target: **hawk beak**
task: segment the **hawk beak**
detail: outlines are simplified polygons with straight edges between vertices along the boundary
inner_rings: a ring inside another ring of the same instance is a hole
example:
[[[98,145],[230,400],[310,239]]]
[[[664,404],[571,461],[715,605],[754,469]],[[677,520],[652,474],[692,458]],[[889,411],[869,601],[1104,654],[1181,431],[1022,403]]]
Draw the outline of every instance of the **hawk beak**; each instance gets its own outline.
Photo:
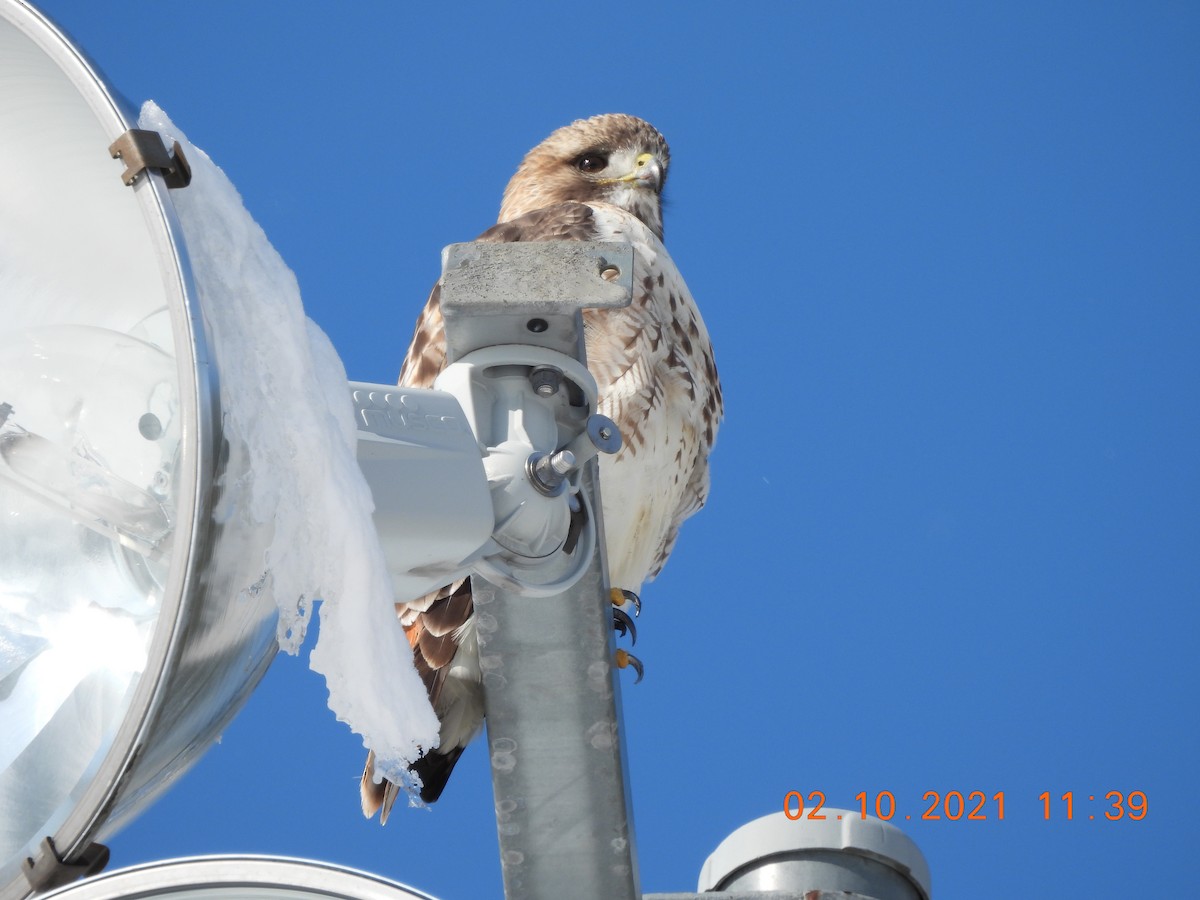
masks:
[[[660,163],[652,153],[642,153],[636,158],[633,170],[625,175],[613,179],[608,183],[629,183],[656,192],[661,188],[663,171]]]

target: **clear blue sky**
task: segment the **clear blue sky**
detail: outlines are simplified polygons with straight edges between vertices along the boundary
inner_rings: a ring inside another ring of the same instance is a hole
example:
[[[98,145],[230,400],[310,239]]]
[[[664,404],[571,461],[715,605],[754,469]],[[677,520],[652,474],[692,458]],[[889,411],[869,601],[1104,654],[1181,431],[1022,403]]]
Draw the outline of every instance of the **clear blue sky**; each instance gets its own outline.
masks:
[[[895,794],[898,822],[929,857],[937,898],[1110,897],[1178,890],[1178,866],[1193,856],[1196,832],[1200,459],[1200,8],[1192,3],[1088,3],[470,4],[219,2],[44,0],[131,100],[153,99],[224,168],[299,280],[308,312],[331,336],[353,379],[392,382],[445,243],[470,239],[494,220],[503,186],[523,153],[556,126],[595,112],[630,111],[654,121],[673,144],[666,241],[702,308],[715,343],[727,401],[710,506],[687,526],[664,576],[646,589],[639,648],[648,676],[623,694],[644,889],[691,890],[703,859],[737,825],[781,808],[786,791],[822,791],[831,805],[852,806],[858,792]],[[325,708],[322,682],[301,659],[281,658],[224,738],[168,796],[112,842],[115,865],[199,852],[244,851],[309,856],[370,870],[453,900],[500,896],[487,757],[474,747],[434,811],[400,811],[384,829],[357,813],[360,744]],[[918,822],[925,791],[1005,792],[1005,820]],[[1150,809],[1144,821],[1105,821],[1103,793],[1145,791]],[[1041,792],[1076,794],[1075,820],[1042,820]]]

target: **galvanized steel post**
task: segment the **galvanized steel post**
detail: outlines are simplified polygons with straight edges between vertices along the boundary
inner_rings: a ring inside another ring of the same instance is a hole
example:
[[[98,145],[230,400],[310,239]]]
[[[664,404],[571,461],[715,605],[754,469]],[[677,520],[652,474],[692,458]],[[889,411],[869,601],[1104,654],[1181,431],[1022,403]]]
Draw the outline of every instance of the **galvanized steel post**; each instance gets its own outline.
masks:
[[[505,895],[508,900],[637,900],[640,894],[621,720],[619,674],[613,663],[615,644],[605,561],[596,462],[593,458],[583,472],[582,489],[592,495],[590,527],[596,530],[595,552],[580,582],[557,596],[534,597],[473,577],[473,589]],[[521,343],[541,345],[584,361],[581,308],[625,306],[631,297],[632,249],[627,245],[562,242],[550,244],[457,244],[445,250],[441,295],[450,362],[484,346]]]

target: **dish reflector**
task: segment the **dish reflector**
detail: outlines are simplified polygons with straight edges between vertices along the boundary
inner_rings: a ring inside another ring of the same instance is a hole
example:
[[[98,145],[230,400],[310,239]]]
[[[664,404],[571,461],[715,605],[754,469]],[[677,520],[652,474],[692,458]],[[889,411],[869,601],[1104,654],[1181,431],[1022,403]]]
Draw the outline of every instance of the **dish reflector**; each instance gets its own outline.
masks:
[[[19,0],[0,0],[0,288],[0,899],[13,900],[80,874],[60,863],[87,865],[89,847],[141,809],[208,746],[253,689],[276,651],[274,603],[243,589],[262,574],[263,527],[213,522],[214,503],[235,501],[245,455],[223,446],[216,382],[171,200],[160,176],[146,171],[129,187],[121,181],[127,163],[112,157],[108,148],[133,125],[135,116],[67,37],[37,11]]]

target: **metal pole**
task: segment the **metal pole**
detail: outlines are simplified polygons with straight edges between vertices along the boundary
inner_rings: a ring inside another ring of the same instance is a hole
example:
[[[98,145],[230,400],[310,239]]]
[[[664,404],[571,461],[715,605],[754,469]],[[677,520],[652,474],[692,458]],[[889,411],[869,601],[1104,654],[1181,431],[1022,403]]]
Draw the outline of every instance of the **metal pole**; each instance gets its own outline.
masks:
[[[597,465],[593,458],[583,471],[582,490],[591,495],[589,527],[596,529],[595,551],[582,579],[560,595],[534,597],[472,577],[502,868],[506,900],[637,900],[640,894],[621,720],[619,684],[598,488]],[[626,306],[631,296],[632,250],[628,245],[561,242],[546,244],[456,244],[444,251],[441,305],[447,331],[448,363],[486,346],[521,343],[544,347],[584,361],[581,308]]]
[[[473,579],[481,663],[484,673],[488,747],[491,759],[503,875],[507,900],[560,900],[565,897],[602,900],[636,900],[640,895],[624,742],[620,727],[620,693],[612,661],[615,647],[601,541],[590,568],[576,587],[554,598],[528,598]],[[594,487],[595,461],[589,465],[587,490]]]

